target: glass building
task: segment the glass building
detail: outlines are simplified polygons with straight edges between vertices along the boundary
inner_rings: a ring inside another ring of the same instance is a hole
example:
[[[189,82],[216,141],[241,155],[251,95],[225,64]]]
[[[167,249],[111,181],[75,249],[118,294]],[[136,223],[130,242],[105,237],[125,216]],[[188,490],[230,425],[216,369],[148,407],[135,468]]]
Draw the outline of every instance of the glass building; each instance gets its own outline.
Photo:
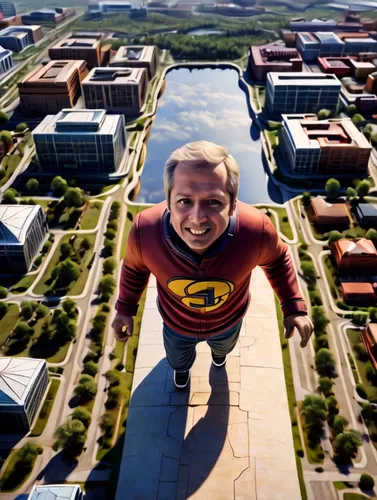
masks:
[[[99,109],[92,110],[80,109],[75,110],[65,109],[56,115],[48,115],[33,132],[33,136],[40,167],[45,172],[72,174],[109,173],[117,171],[121,164],[127,152],[124,115],[106,115],[106,111]]]
[[[0,74],[2,74],[8,72],[12,67],[13,66],[12,53],[10,50],[4,49],[4,48],[0,46]]]
[[[0,360],[0,433],[25,433],[29,431],[33,421],[47,388],[49,381],[46,360],[15,357],[17,358],[1,357]]]
[[[79,485],[65,484],[60,485],[56,484],[54,485],[34,485],[29,495],[27,500],[81,500],[85,497]]]
[[[22,273],[27,272],[30,268],[34,259],[38,254],[48,232],[46,217],[42,207],[38,205],[0,205],[0,268],[7,269],[15,273]]]

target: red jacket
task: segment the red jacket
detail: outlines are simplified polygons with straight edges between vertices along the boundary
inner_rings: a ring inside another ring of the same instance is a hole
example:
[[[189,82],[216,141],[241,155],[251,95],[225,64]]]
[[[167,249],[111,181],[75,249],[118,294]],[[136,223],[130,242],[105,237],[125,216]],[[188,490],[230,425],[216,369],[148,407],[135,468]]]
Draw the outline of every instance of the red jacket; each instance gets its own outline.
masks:
[[[194,254],[186,251],[175,242],[169,214],[164,201],[138,214],[130,231],[126,254],[124,258],[121,274],[119,296],[115,307],[120,314],[132,316],[136,314],[140,298],[147,284],[151,272],[156,277],[158,294],[157,304],[163,319],[171,328],[180,333],[191,336],[201,334],[206,338],[225,331],[241,320],[247,310],[250,298],[249,287],[252,270],[257,266],[261,266],[280,300],[284,316],[299,312],[307,312],[306,305],[299,291],[295,272],[286,244],[282,242],[269,218],[259,210],[241,202],[237,202],[237,213],[230,218],[228,230],[220,240],[203,255],[201,261],[196,260]]]

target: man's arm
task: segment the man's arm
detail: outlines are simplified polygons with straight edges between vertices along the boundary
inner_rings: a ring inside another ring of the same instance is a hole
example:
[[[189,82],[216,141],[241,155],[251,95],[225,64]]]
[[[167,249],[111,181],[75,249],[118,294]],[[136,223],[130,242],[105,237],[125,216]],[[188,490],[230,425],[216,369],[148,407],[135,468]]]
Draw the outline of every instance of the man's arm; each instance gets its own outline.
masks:
[[[313,325],[307,314],[307,306],[299,290],[295,269],[288,251],[288,247],[280,238],[274,226],[267,215],[263,214],[263,232],[262,247],[258,265],[262,268],[279,299],[284,317],[285,337],[289,339],[292,335],[296,326],[302,338],[301,347],[306,347],[313,329]]]
[[[118,299],[115,306],[117,311],[117,315],[113,323],[113,327],[118,340],[127,340],[128,336],[132,335],[133,325],[132,316],[136,315],[141,296],[148,283],[150,271],[143,262],[140,247],[138,225],[139,227],[139,214],[132,226],[128,237],[126,254],[123,260],[120,279]],[[123,328],[127,326],[127,331]]]

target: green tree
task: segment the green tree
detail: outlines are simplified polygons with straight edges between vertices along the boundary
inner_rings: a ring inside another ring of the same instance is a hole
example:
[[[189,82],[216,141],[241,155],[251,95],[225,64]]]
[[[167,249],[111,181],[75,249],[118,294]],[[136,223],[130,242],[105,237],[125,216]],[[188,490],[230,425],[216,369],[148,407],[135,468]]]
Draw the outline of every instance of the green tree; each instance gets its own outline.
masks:
[[[335,452],[337,456],[348,459],[355,458],[357,454],[358,449],[362,444],[362,440],[359,432],[352,429],[337,435],[333,443],[333,447]]]
[[[78,420],[84,424],[85,428],[88,428],[91,422],[91,413],[84,407],[79,406],[77,407],[76,407],[72,415],[72,419],[74,420]]]
[[[312,319],[315,331],[318,332],[323,332],[329,323],[329,321],[322,306],[313,306],[312,311]]]
[[[352,121],[356,126],[360,126],[365,123],[365,119],[361,114],[355,113],[352,118]]]
[[[20,339],[26,337],[26,336],[30,336],[33,331],[31,327],[24,321],[20,321],[14,329],[13,332],[13,336]]]
[[[54,195],[58,197],[60,197],[64,195],[68,189],[68,186],[67,181],[60,176],[55,176],[57,177],[54,177],[51,183],[51,191],[52,189]]]
[[[316,281],[316,274],[313,262],[311,261],[302,261],[301,263],[301,267],[304,277],[305,281],[310,285],[314,285]]]
[[[9,121],[9,117],[7,113],[3,111],[0,111],[0,125],[2,125],[8,122]]]
[[[105,258],[112,256],[114,252],[115,245],[113,241],[108,239],[105,239],[104,242],[104,247],[103,254]]]
[[[68,189],[64,195],[64,202],[67,207],[81,207],[84,203],[84,199],[83,192],[80,188],[76,187],[70,187],[72,188],[68,188]]]
[[[312,197],[310,192],[304,192],[302,195],[302,202],[305,208],[310,206]]]
[[[329,245],[330,246],[337,241],[343,238],[342,234],[338,231],[331,231],[329,235],[328,243]]]
[[[118,219],[120,212],[120,206],[121,208],[120,202],[116,201],[114,201],[111,206],[111,209],[109,218],[110,220],[114,220]]]
[[[365,491],[372,491],[374,487],[375,483],[373,477],[366,473],[363,473],[360,478],[359,484],[360,488],[361,489]]]
[[[55,434],[59,447],[66,449],[79,448],[83,446],[85,442],[86,434],[86,429],[83,423],[78,419],[69,420],[57,428]]]
[[[112,409],[118,406],[121,398],[122,396],[122,392],[120,388],[116,387],[110,387],[108,391],[108,398],[105,404],[106,408],[108,409]]]
[[[87,238],[89,237],[84,237],[81,242],[79,247],[86,251],[90,249],[91,248],[91,244],[89,239]]]
[[[100,427],[101,429],[107,437],[111,437],[113,433],[114,426],[114,422],[112,417],[108,414],[104,414],[101,419],[100,423]]]
[[[338,180],[333,178],[331,178],[327,180],[325,187],[326,193],[329,198],[337,198],[339,193],[340,188],[340,184]]]
[[[325,348],[321,348],[316,354],[315,359],[316,371],[322,376],[327,376],[333,378],[335,375],[335,361],[332,354],[330,350]]]
[[[64,287],[69,285],[80,277],[80,268],[78,264],[69,259],[67,259],[54,268],[51,274],[52,278],[57,281],[56,285],[59,286]]]
[[[10,188],[6,190],[3,195],[3,200],[5,204],[17,204],[18,202],[16,198],[18,195],[17,191],[12,188]]]
[[[332,395],[326,398],[326,406],[329,413],[330,414],[334,415],[338,413],[339,411],[338,403],[334,395]]]
[[[102,297],[110,297],[115,289],[116,283],[112,275],[106,275],[104,276],[103,276],[98,285],[98,291]]]
[[[105,237],[110,240],[114,240],[116,236],[116,232],[113,229],[109,228],[108,228],[104,234]]]
[[[70,256],[72,251],[72,247],[69,243],[65,242],[66,243],[62,243],[60,247],[60,255],[62,260],[64,260]]]
[[[346,191],[346,195],[349,200],[355,197],[356,195],[357,194],[355,189],[351,187],[348,187]]]
[[[20,123],[16,126],[15,130],[16,132],[21,133],[25,131],[29,128],[27,124],[25,123]]]
[[[39,304],[36,309],[36,318],[39,319],[44,317],[48,315],[49,313],[49,308],[46,306],[42,304]]]
[[[371,240],[376,248],[377,248],[377,230],[372,228],[370,228],[367,232],[365,236],[367,239]]]
[[[320,377],[318,382],[319,386],[318,387],[321,392],[325,395],[325,397],[329,396],[332,392],[333,382],[329,377]]]
[[[357,195],[361,198],[363,198],[369,193],[370,185],[369,181],[365,179],[366,180],[362,180],[358,185],[356,191],[357,191]]]
[[[371,143],[373,147],[373,148],[377,148],[377,134],[372,134],[371,137]]]
[[[349,104],[346,109],[346,113],[351,117],[354,116],[357,110],[356,105],[354,104]]]
[[[110,386],[116,386],[120,384],[120,378],[118,372],[117,372],[113,370],[108,370],[104,375]]]
[[[103,274],[106,275],[112,275],[114,271],[116,264],[116,262],[114,258],[110,257],[103,261]]]
[[[21,317],[26,321],[32,318],[33,314],[34,311],[32,306],[29,302],[25,301],[21,303]]]
[[[319,120],[324,120],[329,118],[331,114],[331,111],[327,109],[322,109],[318,112],[317,116]]]
[[[94,377],[97,374],[98,370],[98,364],[91,360],[91,361],[86,362],[84,365],[83,373],[88,374]]]
[[[38,192],[39,187],[39,183],[37,179],[33,178],[32,178],[28,180],[26,184],[26,188],[29,194],[32,195],[36,195]]]
[[[3,299],[7,297],[8,293],[8,291],[6,287],[2,286],[0,286],[0,299]]]
[[[66,299],[63,303],[62,305],[63,309],[67,314],[70,318],[75,318],[77,313],[77,307],[75,302],[71,299]]]
[[[310,432],[320,433],[322,431],[322,427],[327,418],[327,411],[326,406],[324,400],[320,396],[314,395],[307,395],[304,400],[302,404],[302,413],[305,419],[306,424]]]
[[[343,433],[347,427],[349,423],[343,416],[339,415],[335,415],[334,418],[332,426],[333,429],[336,436],[337,435]]]
[[[363,134],[368,141],[370,141],[371,140],[372,132],[371,130],[366,128],[367,127],[364,127],[363,132]]]
[[[83,375],[80,379],[79,384],[75,388],[73,392],[83,400],[92,400],[96,396],[97,390],[97,385],[92,377],[88,375]]]

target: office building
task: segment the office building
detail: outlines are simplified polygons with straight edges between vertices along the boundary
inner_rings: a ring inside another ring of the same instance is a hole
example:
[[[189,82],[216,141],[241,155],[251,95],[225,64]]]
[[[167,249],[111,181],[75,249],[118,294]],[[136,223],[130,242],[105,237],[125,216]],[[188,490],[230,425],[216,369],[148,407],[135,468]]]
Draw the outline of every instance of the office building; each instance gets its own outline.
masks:
[[[289,24],[289,30],[296,32],[316,32],[323,31],[321,32],[330,31],[335,31],[337,27],[337,23],[334,19],[326,20],[318,19],[314,19],[310,21],[306,21],[305,19],[299,19],[297,20],[292,20]]]
[[[129,13],[135,9],[146,8],[147,1],[145,0],[89,0],[88,7],[88,12],[91,14],[114,15],[115,14]]]
[[[360,225],[366,228],[373,227],[377,227],[377,206],[373,203],[358,203],[358,204],[355,210],[357,219]]]
[[[302,33],[298,33],[296,40],[296,47],[305,62],[311,62],[315,61],[320,57],[339,57],[343,55],[344,49],[344,43],[335,33],[329,32],[319,32],[315,33],[306,32]]]
[[[295,48],[287,48],[275,43],[271,43],[261,46],[251,46],[249,52],[249,70],[256,81],[265,81],[266,77],[269,72],[302,72],[302,58]]]
[[[366,82],[365,89],[368,93],[373,94],[377,94],[377,71],[376,71],[369,74]]]
[[[358,130],[351,120],[334,119],[330,120],[318,120],[312,115],[283,115],[283,126],[281,132],[278,150],[288,169],[293,173],[300,175],[346,175],[367,176],[369,160],[372,148],[365,136]]]
[[[84,174],[109,173],[114,172],[120,167],[127,152],[126,145],[125,124],[124,115],[106,115],[105,110],[65,109],[56,115],[49,115],[33,130],[33,136],[40,166],[44,172],[75,174]]]
[[[344,55],[353,55],[357,56],[360,53],[366,53],[370,52],[372,53],[377,52],[377,41],[373,38],[369,37],[361,38],[354,36],[350,37],[348,33],[348,37],[344,37]]]
[[[14,4],[9,2],[0,2],[0,11],[5,19],[11,17],[16,16],[16,9]]]
[[[9,71],[12,67],[13,66],[12,53],[10,50],[4,49],[4,48],[0,46],[0,75],[5,73]]]
[[[84,495],[79,485],[69,484],[63,484],[37,485],[35,484],[32,489],[27,499],[28,500],[84,500]]]
[[[354,240],[344,238],[334,242],[331,246],[331,252],[335,260],[338,269],[342,274],[346,275],[377,276],[377,251],[372,241],[365,238],[354,239]]]
[[[17,357],[13,358],[9,357],[0,357],[0,433],[25,433],[29,431],[35,416],[44,396],[48,383],[48,374],[46,360]]]
[[[142,68],[147,69],[148,79],[152,79],[156,72],[157,68],[157,46],[121,46],[112,60],[111,59],[110,66],[113,67]]]
[[[89,69],[100,66],[105,66],[109,63],[111,46],[110,45],[101,47],[102,36],[94,33],[88,36],[78,33],[77,36],[68,37],[60,41],[49,50],[49,57],[53,60],[85,60]]]
[[[376,370],[377,368],[377,323],[369,323],[361,332],[361,339],[363,343],[369,354],[370,360]]]
[[[377,302],[377,296],[374,291],[372,284],[368,282],[342,282],[341,284],[342,296],[343,300],[347,305],[354,306],[359,306],[364,307],[375,306]]]
[[[341,82],[337,79],[335,75],[328,74],[308,73],[278,73],[272,72],[267,75],[266,98],[266,107],[268,111],[279,113],[300,113],[315,112],[321,109],[325,108],[335,112],[338,105],[339,95],[341,88]]]
[[[116,112],[131,116],[137,115],[142,109],[144,105],[147,93],[147,72],[145,68],[134,69],[132,68],[115,68],[94,68],[82,82],[82,93],[85,103],[86,109],[105,109],[111,112]]]
[[[29,24],[33,25],[37,24],[46,25],[55,25],[59,24],[67,19],[71,17],[75,14],[75,10],[71,8],[44,8],[34,11],[21,15],[23,24],[27,25]]]
[[[20,52],[29,46],[33,45],[42,39],[43,35],[41,26],[12,26],[0,31],[0,45],[5,48],[14,52]]]
[[[320,197],[316,197],[311,199],[311,207],[313,215],[313,220],[318,226],[325,227],[329,229],[348,228],[350,224],[351,218],[346,203],[337,203],[333,204]]]
[[[45,115],[49,113],[57,113],[64,108],[73,107],[81,93],[80,81],[88,74],[85,61],[80,61],[72,60],[70,61],[51,61],[45,65],[39,66],[26,76],[22,81],[18,83],[20,100],[22,111],[26,114],[34,114]]]
[[[343,77],[351,75],[352,71],[349,62],[351,57],[319,57],[318,62],[319,66],[323,73],[334,74],[340,79]]]
[[[42,246],[48,231],[46,219],[44,212],[41,206],[37,205],[0,205],[0,269],[9,269],[11,272],[20,273],[28,272],[35,258],[38,254]]]

